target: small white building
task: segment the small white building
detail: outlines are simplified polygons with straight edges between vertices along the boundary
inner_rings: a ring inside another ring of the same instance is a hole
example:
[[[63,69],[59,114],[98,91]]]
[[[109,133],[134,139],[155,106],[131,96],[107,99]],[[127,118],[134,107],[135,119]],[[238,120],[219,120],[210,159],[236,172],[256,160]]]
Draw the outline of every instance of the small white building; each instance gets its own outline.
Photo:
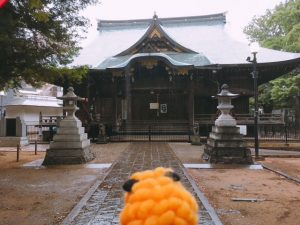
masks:
[[[58,86],[46,83],[39,88],[35,88],[30,85],[23,83],[21,88],[17,89],[11,89],[6,93],[1,92],[0,95],[0,146],[5,147],[11,147],[19,145],[21,146],[29,144],[28,134],[37,136],[38,129],[42,130],[36,125],[39,125],[41,115],[47,117],[60,117],[63,115],[62,100],[55,98],[63,95],[63,88]]]
[[[6,118],[14,118],[19,117],[28,125],[34,125],[38,124],[40,116],[40,112],[44,116],[62,116],[63,112],[62,105],[63,105],[62,100],[55,98],[63,95],[63,88],[55,85],[46,83],[41,88],[35,88],[30,85],[26,84],[22,84],[22,89],[12,89],[7,92],[6,96],[0,97],[3,98],[1,107],[3,112],[2,115]]]

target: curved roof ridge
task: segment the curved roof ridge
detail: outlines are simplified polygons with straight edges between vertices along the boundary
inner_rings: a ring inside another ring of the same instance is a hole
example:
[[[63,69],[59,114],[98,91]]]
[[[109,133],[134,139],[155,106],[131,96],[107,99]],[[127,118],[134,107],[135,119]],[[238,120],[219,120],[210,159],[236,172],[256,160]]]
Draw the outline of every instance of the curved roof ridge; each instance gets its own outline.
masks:
[[[203,23],[224,24],[226,23],[226,12],[222,12],[222,13],[211,14],[195,16],[177,17],[158,18],[157,19],[162,25],[167,26],[177,26],[178,24]],[[146,27],[150,25],[152,21],[157,18],[149,18],[151,19],[145,19],[123,20],[98,20],[97,30],[102,31],[102,30],[119,29],[121,30],[124,29],[142,27]]]
[[[154,57],[154,56],[163,58],[167,60],[170,64],[175,65],[179,67],[186,66],[193,66],[192,64],[184,62],[181,62],[172,58],[166,54],[157,52],[158,53],[138,53],[133,55],[128,59],[124,62],[120,63],[120,64],[108,67],[109,69],[118,68],[123,68],[127,66],[132,60],[145,57]]]

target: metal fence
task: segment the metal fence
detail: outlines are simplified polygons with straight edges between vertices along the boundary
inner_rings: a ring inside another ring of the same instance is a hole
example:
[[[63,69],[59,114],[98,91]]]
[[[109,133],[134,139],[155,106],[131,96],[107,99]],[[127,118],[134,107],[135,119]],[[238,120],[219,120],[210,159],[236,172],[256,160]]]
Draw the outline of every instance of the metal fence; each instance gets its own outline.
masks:
[[[129,123],[123,126],[106,126],[106,133],[109,137],[110,141],[157,141],[180,142],[188,142],[191,140],[191,136],[195,134],[195,127],[191,127],[189,124],[181,122],[162,122],[150,123],[140,121],[132,123]],[[280,141],[287,143],[290,142],[300,141],[300,128],[293,124],[275,124],[271,125],[259,125],[259,137],[261,140]],[[48,142],[52,140],[53,136],[56,132],[57,126],[42,126],[36,123],[36,125],[32,124],[26,126],[28,140],[32,143],[36,141],[39,142]],[[91,141],[96,141],[99,133],[98,125],[96,124],[85,129]],[[211,125],[202,125],[197,128],[197,133],[203,138],[208,135],[211,130]],[[250,141],[253,137],[253,125],[247,125],[247,135],[244,137]]]
[[[300,141],[300,128],[294,124],[286,124],[282,125],[259,125],[259,133],[260,139],[267,140],[274,140],[285,141],[286,143],[292,141]]]
[[[42,126],[37,123],[36,125],[27,125],[26,128],[26,134],[30,143],[34,143],[36,141],[41,143],[44,142],[48,142],[52,140],[54,135],[56,132],[56,126]]]
[[[115,126],[110,129],[112,133],[108,132],[111,141],[167,141],[174,142],[178,141],[185,142],[190,141],[190,137],[192,134],[192,127],[188,123],[175,121],[171,122],[162,121],[158,122],[135,121],[130,123],[125,124],[119,127]]]
[[[129,130],[118,130],[114,129],[114,130],[110,136],[110,140],[113,141],[162,141],[177,142],[175,141],[181,142],[185,142],[190,141],[191,131],[189,130],[179,130],[173,129],[173,130],[163,127],[156,125],[150,125],[149,124],[148,129],[139,129],[137,128]]]

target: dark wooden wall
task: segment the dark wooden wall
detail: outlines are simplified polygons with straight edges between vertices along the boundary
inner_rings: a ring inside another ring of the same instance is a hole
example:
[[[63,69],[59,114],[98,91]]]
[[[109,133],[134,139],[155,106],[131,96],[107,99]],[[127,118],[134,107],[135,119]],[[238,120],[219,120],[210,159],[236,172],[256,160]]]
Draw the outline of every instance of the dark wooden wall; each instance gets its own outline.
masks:
[[[215,114],[217,111],[217,100],[212,98],[219,92],[222,84],[227,83],[231,92],[240,94],[241,96],[234,100],[235,113],[248,113],[249,109],[249,97],[253,93],[252,88],[251,77],[234,74],[226,74],[221,71],[213,72],[210,70],[195,70],[191,71],[187,74],[176,74],[173,70],[167,69],[167,65],[161,62],[152,68],[143,67],[138,64],[132,65],[131,69],[124,70],[119,76],[113,76],[113,72],[97,72],[91,73],[88,86],[89,102],[92,106],[94,115],[100,114],[100,118],[113,123],[119,118],[121,118],[122,103],[126,102],[127,107],[130,108],[127,112],[127,118],[134,120],[181,120],[190,121],[194,114]],[[150,108],[150,103],[167,104],[167,113],[162,113]],[[190,108],[194,108],[193,112]]]

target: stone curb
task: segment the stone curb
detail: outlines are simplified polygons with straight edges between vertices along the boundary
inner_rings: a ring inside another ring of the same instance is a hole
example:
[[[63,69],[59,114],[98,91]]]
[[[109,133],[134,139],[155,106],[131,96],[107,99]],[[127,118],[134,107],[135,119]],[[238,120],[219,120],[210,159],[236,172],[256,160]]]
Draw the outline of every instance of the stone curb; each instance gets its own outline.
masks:
[[[197,196],[203,205],[204,208],[206,209],[212,220],[215,225],[223,225],[223,224],[219,218],[215,210],[209,202],[207,198],[206,198],[204,194],[198,187],[194,180],[188,173],[183,164],[181,163],[180,165],[183,172],[186,177],[192,186]],[[174,156],[175,157],[177,158],[179,162],[181,162],[173,150],[173,149],[168,143],[168,146],[172,149]]]
[[[280,175],[285,177],[286,178],[295,182],[299,185],[300,183],[300,179],[297,178],[289,175],[285,173],[275,169],[271,167],[267,166],[262,163],[262,165],[261,163],[262,167],[268,170]]]
[[[203,192],[199,189],[197,185],[193,179],[183,167],[183,171],[185,175],[191,184],[194,190],[204,207],[207,211],[208,213],[211,217],[215,225],[223,225],[223,224],[219,218],[215,210],[209,202],[207,198],[205,196]]]
[[[76,217],[80,212],[82,208],[86,205],[87,202],[91,197],[97,189],[99,186],[105,179],[109,174],[113,168],[117,161],[117,159],[109,168],[105,174],[100,180],[96,180],[96,181],[93,185],[86,193],[81,199],[74,207],[60,225],[68,225],[72,223]]]

